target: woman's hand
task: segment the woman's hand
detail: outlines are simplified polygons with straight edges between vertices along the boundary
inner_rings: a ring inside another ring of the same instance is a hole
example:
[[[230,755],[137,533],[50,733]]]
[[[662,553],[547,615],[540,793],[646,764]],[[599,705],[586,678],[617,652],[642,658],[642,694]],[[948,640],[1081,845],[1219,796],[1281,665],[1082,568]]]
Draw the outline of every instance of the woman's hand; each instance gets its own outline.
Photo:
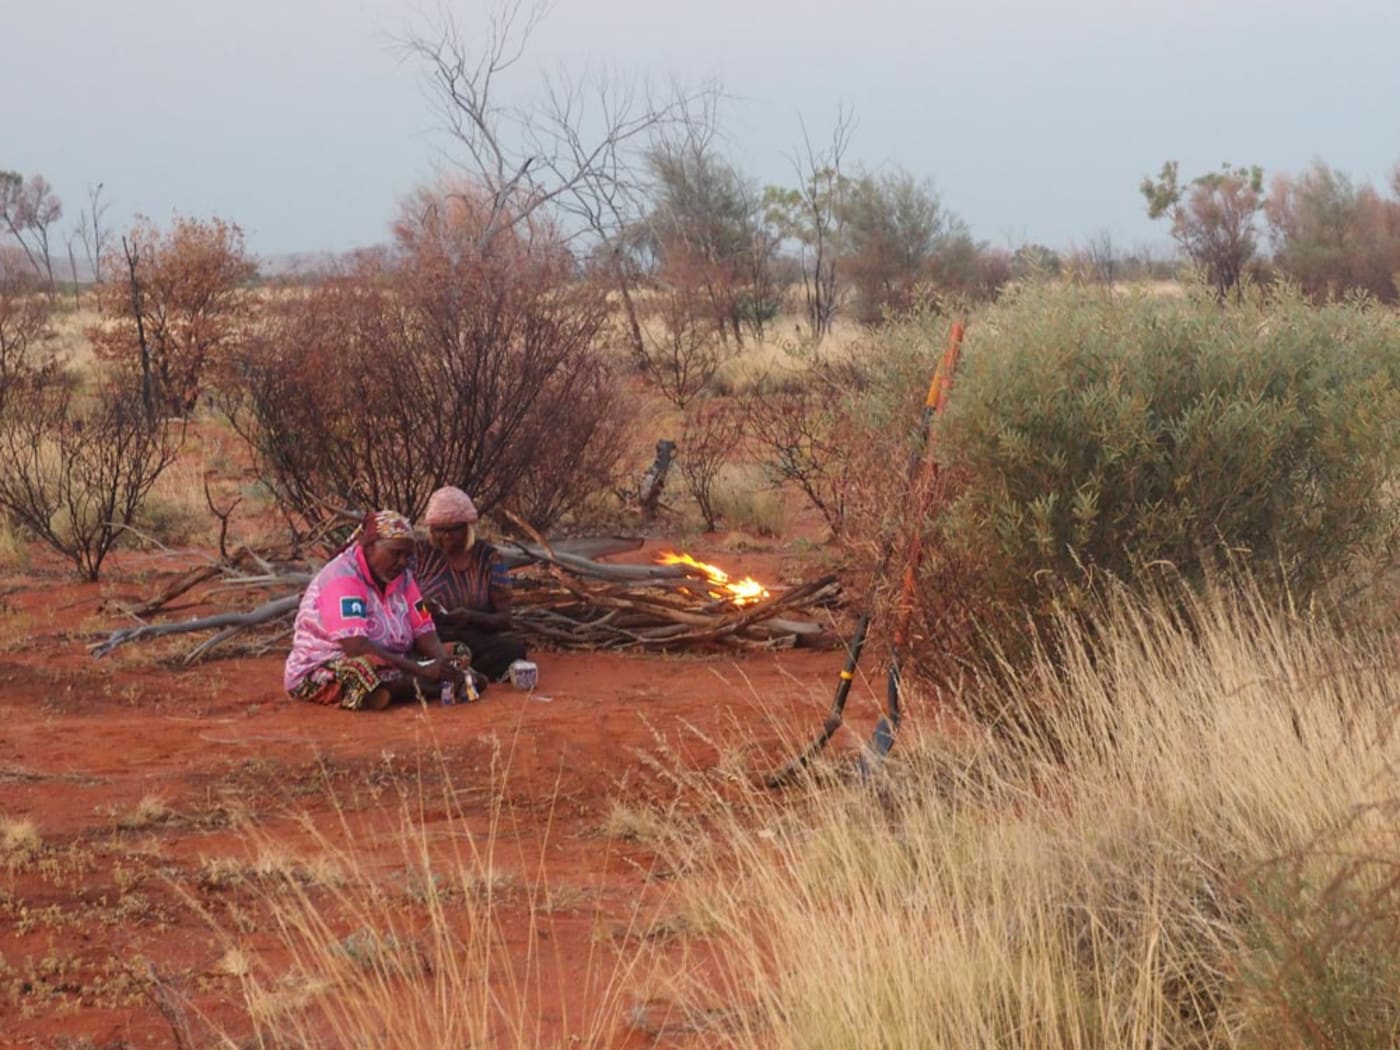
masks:
[[[468,608],[449,610],[436,603],[429,603],[429,610],[436,624],[456,630],[471,628],[488,631],[507,629],[511,626],[508,618],[500,613]]]
[[[415,662],[413,666],[413,673],[419,677],[432,682],[440,682],[446,680],[455,680],[455,672],[446,658],[437,658],[424,662]]]
[[[429,601],[428,606],[429,611],[436,625],[453,628],[459,628],[469,623],[465,615],[465,610],[449,610],[437,601]]]

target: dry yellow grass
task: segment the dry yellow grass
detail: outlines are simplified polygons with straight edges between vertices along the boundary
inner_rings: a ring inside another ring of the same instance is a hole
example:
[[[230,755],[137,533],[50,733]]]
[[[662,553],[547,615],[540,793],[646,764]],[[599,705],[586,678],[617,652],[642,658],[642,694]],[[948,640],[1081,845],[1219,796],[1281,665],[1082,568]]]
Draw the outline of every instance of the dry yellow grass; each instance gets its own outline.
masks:
[[[80,309],[60,311],[54,318],[51,327],[52,333],[45,345],[59,356],[71,368],[83,375],[90,373],[95,360],[91,343],[87,335],[88,329],[98,324],[100,317],[96,310],[85,307]]]
[[[1392,991],[1400,975],[1396,917],[1400,896],[1400,841],[1394,821],[1400,739],[1392,730],[1400,682],[1386,639],[1350,640],[1247,599],[1219,596],[1178,619],[1161,607],[1123,606],[1094,639],[1072,631],[1062,668],[1044,663],[1013,681],[1003,729],[904,741],[879,791],[816,789],[800,798],[804,819],[784,822],[760,804],[727,822],[725,861],[692,891],[725,931],[726,980],[693,991],[697,1004],[740,1006],[745,1022],[728,1045],[802,1048],[905,1047],[1254,1047],[1309,1044],[1309,1032],[1328,1031],[1327,1045],[1391,1046],[1400,1029]]]
[[[34,821],[28,818],[18,818],[4,815],[0,820],[0,860],[4,861],[6,867],[12,870],[22,866],[37,856],[42,848],[42,838]]]

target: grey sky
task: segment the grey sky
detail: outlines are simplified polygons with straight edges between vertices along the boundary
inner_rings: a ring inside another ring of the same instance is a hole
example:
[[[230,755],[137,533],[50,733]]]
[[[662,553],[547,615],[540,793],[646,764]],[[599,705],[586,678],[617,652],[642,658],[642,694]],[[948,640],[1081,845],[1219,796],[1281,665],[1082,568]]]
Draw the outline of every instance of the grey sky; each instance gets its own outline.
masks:
[[[1400,156],[1400,3],[1395,0],[1085,0],[898,3],[893,0],[556,0],[509,86],[527,93],[541,69],[609,66],[657,77],[717,77],[734,99],[723,115],[730,158],[759,182],[792,182],[788,155],[799,138],[798,114],[819,137],[844,100],[858,119],[850,156],[871,169],[892,163],[932,178],[944,201],[983,240],[1014,245],[1030,240],[1063,247],[1107,229],[1121,246],[1165,240],[1163,228],[1146,220],[1136,184],[1170,157],[1190,176],[1228,161],[1297,173],[1316,156],[1358,180],[1382,184]],[[88,184],[104,181],[118,225],[140,211],[163,225],[173,213],[238,221],[257,253],[339,250],[382,240],[399,197],[432,176],[444,146],[415,66],[392,47],[426,5],[390,0],[0,0],[0,167],[48,176],[75,219]],[[462,28],[480,25],[488,5],[476,0],[449,3]]]

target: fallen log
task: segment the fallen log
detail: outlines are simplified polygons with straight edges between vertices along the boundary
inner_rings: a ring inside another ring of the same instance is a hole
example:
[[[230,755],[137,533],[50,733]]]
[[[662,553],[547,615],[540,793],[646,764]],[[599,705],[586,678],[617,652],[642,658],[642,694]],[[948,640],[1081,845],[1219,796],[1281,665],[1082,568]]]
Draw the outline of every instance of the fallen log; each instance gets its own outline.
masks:
[[[216,614],[184,621],[160,624],[144,624],[115,631],[104,641],[89,647],[95,657],[102,658],[119,646],[131,642],[182,633],[219,628],[225,629],[221,634],[228,635],[228,629],[242,629],[270,622],[295,610],[299,604],[301,596],[299,592],[269,601],[248,612],[233,612]]]

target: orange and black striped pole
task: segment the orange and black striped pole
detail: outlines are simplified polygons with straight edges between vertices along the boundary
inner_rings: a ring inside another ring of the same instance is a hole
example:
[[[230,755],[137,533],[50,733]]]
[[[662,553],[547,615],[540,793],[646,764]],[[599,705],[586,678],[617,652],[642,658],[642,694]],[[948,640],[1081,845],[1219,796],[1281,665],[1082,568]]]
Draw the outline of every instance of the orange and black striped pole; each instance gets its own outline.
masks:
[[[888,753],[901,717],[900,695],[900,653],[907,642],[921,550],[921,525],[937,466],[928,467],[926,454],[933,418],[943,410],[959,359],[965,324],[956,320],[950,331],[948,345],[931,381],[921,415],[919,430],[905,471],[905,492],[912,491],[922,474],[925,483],[917,487],[922,498],[916,502],[910,553],[907,557],[894,628],[890,673],[887,688],[887,713],[878,722],[871,747],[879,754]],[[830,709],[819,735],[800,753],[766,779],[768,787],[781,787],[821,752],[843,722],[845,706],[874,613],[868,608],[858,620]],[[880,548],[874,579],[878,582],[887,574],[898,535],[898,521],[888,528]]]

